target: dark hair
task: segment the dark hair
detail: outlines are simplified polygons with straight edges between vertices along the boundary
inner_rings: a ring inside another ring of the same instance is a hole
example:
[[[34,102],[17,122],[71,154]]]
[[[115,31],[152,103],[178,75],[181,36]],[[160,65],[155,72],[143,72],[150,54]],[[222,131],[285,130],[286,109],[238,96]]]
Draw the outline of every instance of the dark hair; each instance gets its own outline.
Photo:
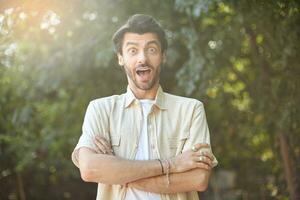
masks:
[[[161,44],[162,52],[166,52],[168,44],[167,43],[166,36],[165,32],[161,26],[152,16],[141,14],[135,14],[128,19],[126,23],[122,26],[114,33],[113,38],[114,47],[116,52],[122,54],[122,47],[124,35],[128,32],[141,34],[148,33],[155,33],[158,37],[159,40]]]

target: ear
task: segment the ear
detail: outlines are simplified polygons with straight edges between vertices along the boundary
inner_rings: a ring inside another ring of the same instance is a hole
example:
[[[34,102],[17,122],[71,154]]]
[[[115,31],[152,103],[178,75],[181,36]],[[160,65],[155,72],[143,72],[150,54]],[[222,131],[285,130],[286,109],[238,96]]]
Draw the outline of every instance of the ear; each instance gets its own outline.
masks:
[[[123,66],[124,65],[124,61],[123,56],[119,53],[117,54],[118,58],[118,62],[120,66]]]

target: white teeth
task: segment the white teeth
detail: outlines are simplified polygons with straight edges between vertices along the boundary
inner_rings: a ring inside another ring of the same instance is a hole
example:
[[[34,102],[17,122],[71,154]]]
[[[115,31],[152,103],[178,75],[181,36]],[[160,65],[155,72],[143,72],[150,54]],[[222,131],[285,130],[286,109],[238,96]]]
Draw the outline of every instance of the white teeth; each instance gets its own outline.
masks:
[[[139,75],[146,73],[151,71],[150,70],[150,69],[139,69],[135,72]]]
[[[149,69],[139,69],[136,71],[147,71],[151,69]]]

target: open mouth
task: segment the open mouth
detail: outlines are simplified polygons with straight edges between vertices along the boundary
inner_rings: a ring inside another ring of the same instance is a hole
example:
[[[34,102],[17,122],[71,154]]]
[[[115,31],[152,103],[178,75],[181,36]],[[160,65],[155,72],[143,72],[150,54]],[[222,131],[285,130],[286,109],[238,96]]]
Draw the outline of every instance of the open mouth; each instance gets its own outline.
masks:
[[[136,70],[136,73],[140,76],[142,76],[150,74],[151,70],[149,69],[140,69]]]

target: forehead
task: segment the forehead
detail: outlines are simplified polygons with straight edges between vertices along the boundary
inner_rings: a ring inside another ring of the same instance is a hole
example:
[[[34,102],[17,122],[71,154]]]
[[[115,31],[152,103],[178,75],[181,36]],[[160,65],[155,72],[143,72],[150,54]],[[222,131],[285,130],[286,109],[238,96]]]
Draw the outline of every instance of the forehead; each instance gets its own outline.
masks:
[[[134,44],[138,46],[145,46],[150,43],[152,44],[153,42],[154,44],[157,43],[160,47],[160,42],[157,35],[154,33],[146,33],[142,34],[127,32],[129,33],[125,33],[123,40],[123,47],[125,47],[129,44]]]

